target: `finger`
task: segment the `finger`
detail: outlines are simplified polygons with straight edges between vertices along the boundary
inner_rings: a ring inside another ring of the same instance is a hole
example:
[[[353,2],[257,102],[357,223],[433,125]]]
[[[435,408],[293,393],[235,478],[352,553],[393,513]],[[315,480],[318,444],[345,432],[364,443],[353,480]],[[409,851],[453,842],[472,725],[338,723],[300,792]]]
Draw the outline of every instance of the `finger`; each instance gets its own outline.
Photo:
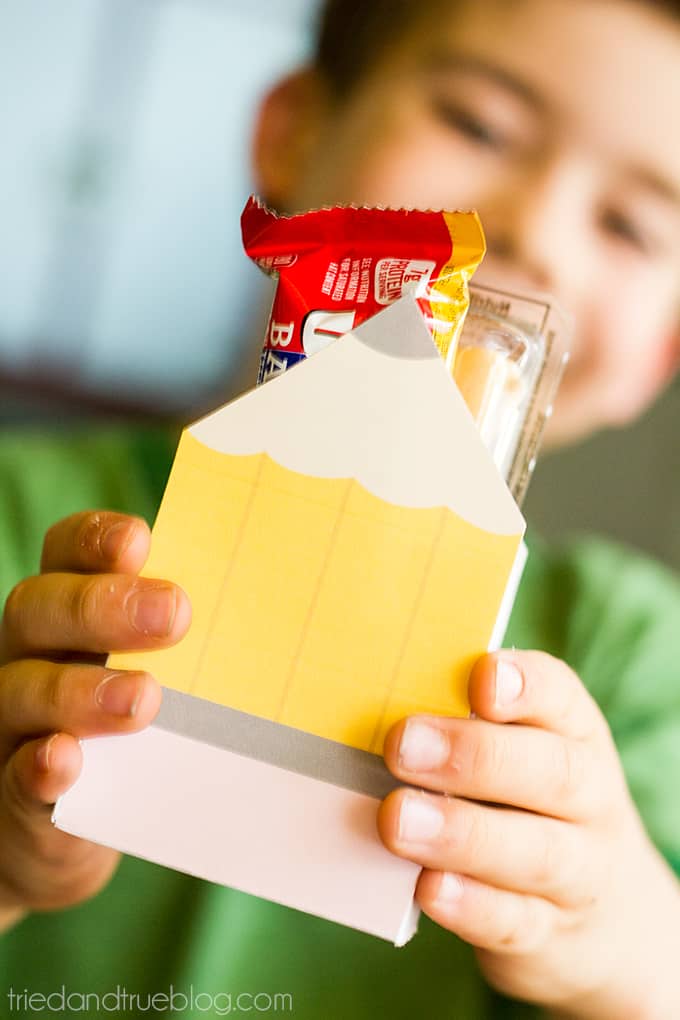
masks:
[[[416,891],[416,899],[423,911],[436,922],[476,947],[497,953],[523,955],[535,952],[548,938],[551,931],[560,921],[558,908],[543,899],[519,894],[495,888],[465,876],[435,871],[424,871],[420,877]]]
[[[15,898],[17,904],[28,909],[49,910],[72,905],[90,897],[109,879],[116,865],[120,854],[58,830],[51,822],[53,803],[71,787],[78,777],[82,764],[82,753],[78,740],[66,733],[54,733],[47,737],[25,743],[12,756],[3,771],[0,786],[0,839],[3,849],[3,893]]]
[[[546,729],[566,737],[584,740],[607,733],[606,723],[597,705],[575,673],[563,662],[543,652],[505,651],[480,658],[472,669],[469,682],[469,697],[472,710],[478,717],[501,722],[517,722]]]
[[[57,732],[26,742],[11,756],[3,773],[2,792],[3,806],[8,810],[15,820],[32,829],[49,821],[52,806],[60,796],[70,788],[79,776],[82,765],[82,751],[78,740],[70,734]]]
[[[147,524],[140,518],[107,511],[88,511],[70,516],[52,526],[45,535],[41,561],[41,572],[65,571],[70,572],[115,572],[135,574],[141,570],[148,556],[150,541],[150,532]]]
[[[97,653],[150,649],[170,646],[181,638],[189,626],[191,611],[187,596],[179,587],[169,582],[114,574],[86,576],[74,574],[52,573],[22,581],[10,594],[5,607],[4,630],[10,658],[47,654],[54,651],[72,650]]]
[[[158,683],[147,673],[115,671],[96,666],[52,663],[41,660],[21,660],[0,669],[0,754],[6,758],[21,740],[55,731],[64,731],[78,738],[117,733],[134,732],[149,724],[158,712],[162,696]]]
[[[396,724],[387,734],[384,752],[386,764],[397,777],[414,786],[476,800],[502,804],[572,821],[586,821],[599,815],[603,796],[602,783],[593,780],[600,770],[591,744],[574,741],[536,727],[500,725],[483,720],[430,716],[413,716]]]
[[[456,798],[448,798],[403,788],[390,794],[380,806],[378,821],[379,832],[386,846],[394,853],[428,868],[465,874],[497,887],[547,898],[563,906],[577,906],[591,901],[590,881],[583,838],[579,829],[568,823],[528,813],[494,807]]]

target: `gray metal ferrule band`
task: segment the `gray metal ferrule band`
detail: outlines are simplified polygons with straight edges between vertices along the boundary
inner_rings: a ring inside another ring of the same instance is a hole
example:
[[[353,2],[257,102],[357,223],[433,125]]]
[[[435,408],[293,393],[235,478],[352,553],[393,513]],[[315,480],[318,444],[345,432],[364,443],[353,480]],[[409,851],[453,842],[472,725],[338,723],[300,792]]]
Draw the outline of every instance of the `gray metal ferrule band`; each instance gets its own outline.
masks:
[[[203,742],[222,749],[366,795],[381,799],[400,784],[387,768],[381,756],[202,699],[164,687],[161,709],[152,724],[158,728]]]

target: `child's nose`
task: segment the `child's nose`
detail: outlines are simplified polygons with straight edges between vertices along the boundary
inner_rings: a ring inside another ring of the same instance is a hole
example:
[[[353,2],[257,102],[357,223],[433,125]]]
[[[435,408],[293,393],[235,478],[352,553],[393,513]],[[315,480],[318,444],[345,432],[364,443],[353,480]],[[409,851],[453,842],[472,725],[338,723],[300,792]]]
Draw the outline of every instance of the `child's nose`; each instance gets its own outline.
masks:
[[[588,235],[593,201],[593,182],[591,170],[575,159],[546,154],[505,182],[483,207],[479,209],[487,238],[488,252],[486,263],[488,269],[502,271],[509,282],[551,292],[567,306],[575,302],[589,276],[593,254]]]

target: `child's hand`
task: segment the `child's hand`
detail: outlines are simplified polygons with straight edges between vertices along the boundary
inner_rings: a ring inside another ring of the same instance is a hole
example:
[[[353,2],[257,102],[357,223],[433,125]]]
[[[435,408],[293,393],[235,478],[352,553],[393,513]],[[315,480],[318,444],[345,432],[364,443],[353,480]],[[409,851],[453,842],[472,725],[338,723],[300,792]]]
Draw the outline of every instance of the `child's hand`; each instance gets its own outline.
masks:
[[[629,794],[611,735],[600,711],[575,674],[564,663],[539,652],[506,652],[481,658],[471,673],[469,690],[474,719],[419,716],[399,723],[389,732],[384,750],[387,764],[400,779],[433,792],[399,789],[382,802],[378,828],[387,848],[424,866],[416,896],[426,914],[476,947],[480,967],[491,984],[506,994],[565,1011],[558,1015],[592,1018],[680,1017],[676,951],[680,943],[680,886],[647,838]]]
[[[0,927],[28,910],[62,908],[94,895],[112,875],[119,857],[116,852],[60,832],[50,821],[53,802],[75,782],[81,768],[81,751],[78,738],[134,732],[148,725],[160,707],[161,691],[151,676],[141,673],[116,673],[100,665],[108,651],[156,649],[176,643],[189,626],[190,608],[186,595],[172,583],[136,578],[148,554],[150,534],[144,521],[111,513],[84,513],[65,519],[46,533],[40,575],[21,582],[9,596],[0,628]]]

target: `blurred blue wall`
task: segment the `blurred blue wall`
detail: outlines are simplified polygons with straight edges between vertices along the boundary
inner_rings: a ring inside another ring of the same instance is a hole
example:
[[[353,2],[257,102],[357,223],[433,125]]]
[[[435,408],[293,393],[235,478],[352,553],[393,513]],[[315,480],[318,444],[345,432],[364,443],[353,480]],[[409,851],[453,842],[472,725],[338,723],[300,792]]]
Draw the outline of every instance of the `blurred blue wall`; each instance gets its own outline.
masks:
[[[272,81],[305,54],[312,0],[61,0],[4,0],[0,6],[0,236],[0,370],[54,372],[81,386],[115,395],[155,394],[158,399],[191,403],[232,372],[248,330],[247,303],[261,286],[257,273],[240,250],[239,213],[251,186],[248,171],[249,132],[258,97]]]

